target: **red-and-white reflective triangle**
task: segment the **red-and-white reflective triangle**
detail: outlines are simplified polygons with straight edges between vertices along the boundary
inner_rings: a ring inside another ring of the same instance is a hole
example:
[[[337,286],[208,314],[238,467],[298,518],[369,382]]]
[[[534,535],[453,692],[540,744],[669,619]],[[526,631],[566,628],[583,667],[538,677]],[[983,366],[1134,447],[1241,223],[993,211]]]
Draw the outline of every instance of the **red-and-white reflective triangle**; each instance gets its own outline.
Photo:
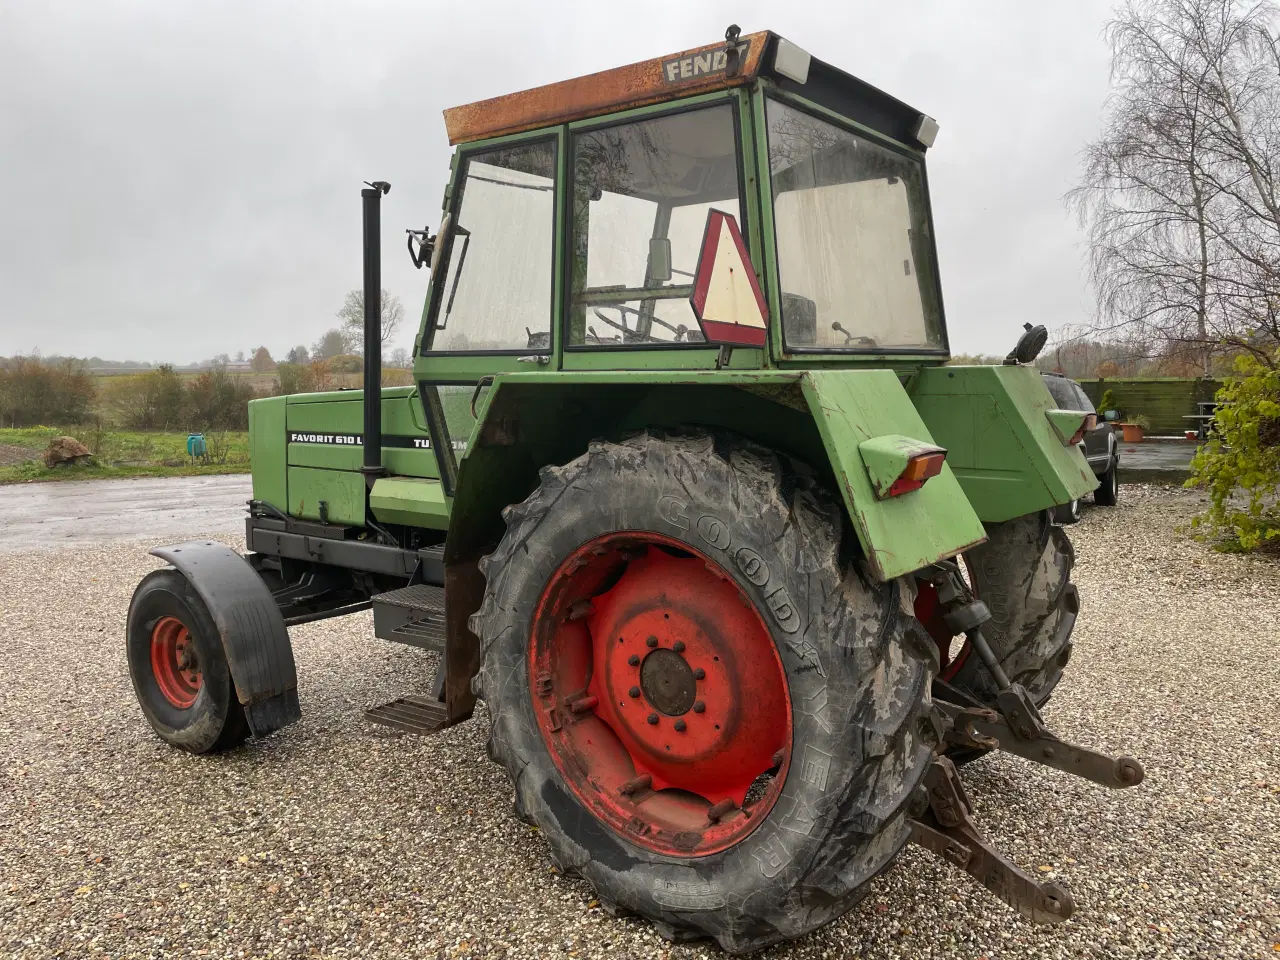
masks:
[[[714,209],[709,212],[690,303],[708,343],[763,347],[767,328],[768,310],[734,216]]]

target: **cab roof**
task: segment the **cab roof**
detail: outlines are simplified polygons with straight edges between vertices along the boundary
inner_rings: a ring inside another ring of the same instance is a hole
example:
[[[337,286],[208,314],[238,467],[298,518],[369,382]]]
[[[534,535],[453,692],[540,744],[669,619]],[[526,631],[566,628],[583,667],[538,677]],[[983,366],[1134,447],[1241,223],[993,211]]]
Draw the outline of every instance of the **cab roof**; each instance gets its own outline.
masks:
[[[932,144],[931,120],[917,110],[866,83],[805,53],[773,32],[761,31],[633,64],[444,110],[447,134],[452,145],[537,129],[651,104],[750,84],[764,75],[779,88],[800,95],[905,144],[924,149]],[[796,70],[797,55],[805,70]]]

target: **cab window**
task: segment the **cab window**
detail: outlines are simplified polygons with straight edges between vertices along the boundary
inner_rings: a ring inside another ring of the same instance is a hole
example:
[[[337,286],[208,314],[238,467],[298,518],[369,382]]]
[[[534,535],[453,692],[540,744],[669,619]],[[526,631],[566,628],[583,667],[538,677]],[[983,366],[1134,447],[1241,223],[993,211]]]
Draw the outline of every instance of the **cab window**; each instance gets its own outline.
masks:
[[[771,98],[767,103],[768,140],[784,334],[788,350],[939,350],[942,346],[942,321],[922,163],[916,158]]]
[[[470,154],[455,189],[459,192],[447,230],[447,261],[438,290],[433,291],[434,319],[429,349],[435,352],[547,352],[550,348],[555,195],[555,143],[551,140]]]
[[[636,345],[703,345],[703,339],[688,300],[709,210],[714,208],[731,214],[741,222],[740,181],[733,106],[722,104],[639,121],[580,131],[572,136],[572,221],[567,344],[571,347],[612,347]]]

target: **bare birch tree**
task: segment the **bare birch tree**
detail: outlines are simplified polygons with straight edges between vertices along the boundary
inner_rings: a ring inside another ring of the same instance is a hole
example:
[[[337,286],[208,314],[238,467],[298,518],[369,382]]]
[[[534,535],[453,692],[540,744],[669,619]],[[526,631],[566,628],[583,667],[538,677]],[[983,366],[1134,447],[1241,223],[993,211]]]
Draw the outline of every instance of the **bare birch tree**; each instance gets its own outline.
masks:
[[[1126,343],[1174,360],[1192,360],[1207,375],[1215,352],[1249,351],[1270,364],[1280,337],[1280,135],[1280,47],[1277,43],[1276,11],[1270,2],[1242,3],[1237,0],[1127,0],[1106,30],[1112,50],[1113,92],[1106,105],[1102,134],[1085,148],[1082,181],[1067,197],[1089,234],[1089,274],[1096,294],[1098,315],[1089,335]]]

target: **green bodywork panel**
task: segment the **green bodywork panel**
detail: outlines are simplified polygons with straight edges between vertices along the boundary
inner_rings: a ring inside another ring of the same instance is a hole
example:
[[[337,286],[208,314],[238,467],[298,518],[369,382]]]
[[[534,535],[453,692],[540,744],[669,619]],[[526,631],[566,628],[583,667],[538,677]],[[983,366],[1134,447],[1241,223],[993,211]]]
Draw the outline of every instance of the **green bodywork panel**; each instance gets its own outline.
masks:
[[[901,434],[933,447],[933,440],[893,371],[881,369],[786,372],[773,370],[727,371],[655,371],[641,378],[628,372],[510,374],[499,376],[484,402],[479,424],[459,462],[459,484],[446,551],[446,562],[475,558],[501,534],[500,509],[525,498],[536,485],[539,466],[564,463],[581,454],[594,437],[618,438],[647,427],[703,426],[731,430],[807,462],[840,489],[859,540],[877,577],[894,578],[962,550],[984,538],[982,527],[948,469],[918,490],[886,502],[877,499],[856,445],[874,435]],[[507,442],[489,442],[484,425],[505,422]]]
[[[1098,483],[1078,447],[1065,445],[1046,413],[1056,406],[1035,367],[1011,366],[954,366],[923,368],[909,385],[912,400],[936,442],[948,450],[947,462],[983,523],[999,522],[1072,501],[1095,489]]]
[[[361,444],[333,442],[336,437],[359,437],[363,429],[363,392],[356,389],[253,400],[250,404],[250,445],[255,499],[263,500],[297,518],[320,519],[319,501],[324,501],[329,522],[364,526],[366,483],[360,471],[363,453]],[[416,387],[395,387],[382,390],[382,422],[384,442],[381,462],[391,475],[406,477],[435,478],[438,472]],[[292,442],[298,435],[313,438],[319,442]]]
[[[449,504],[439,481],[432,479],[401,477],[385,477],[375,481],[369,495],[369,507],[377,520],[384,523],[392,523],[443,530],[447,529],[450,515]]]
[[[911,459],[921,455],[941,452],[941,447],[912,438],[895,434],[874,437],[859,444],[858,448],[876,494],[881,498],[885,497],[906,468]]]
[[[859,446],[874,437],[896,435],[934,446],[934,440],[895,374],[888,369],[812,371],[803,374],[802,388],[816,420],[853,525],[873,572],[883,580],[896,577],[957,553],[986,539],[982,524],[970,506],[951,470],[945,464],[941,473],[924,484],[920,489],[888,499],[878,499]]]
[[[1045,412],[1047,418],[1064,444],[1069,442],[1084,423],[1087,414],[1077,411],[1058,409],[1051,409]]]
[[[365,521],[365,499],[366,483],[363,475],[357,472],[290,466],[288,481],[289,504],[287,512],[294,517],[311,520],[322,520],[336,524],[363,526]]]
[[[263,501],[282,511],[287,511],[285,420],[287,397],[282,396],[252,400],[248,406],[249,441],[252,476],[252,495],[255,500]]]

